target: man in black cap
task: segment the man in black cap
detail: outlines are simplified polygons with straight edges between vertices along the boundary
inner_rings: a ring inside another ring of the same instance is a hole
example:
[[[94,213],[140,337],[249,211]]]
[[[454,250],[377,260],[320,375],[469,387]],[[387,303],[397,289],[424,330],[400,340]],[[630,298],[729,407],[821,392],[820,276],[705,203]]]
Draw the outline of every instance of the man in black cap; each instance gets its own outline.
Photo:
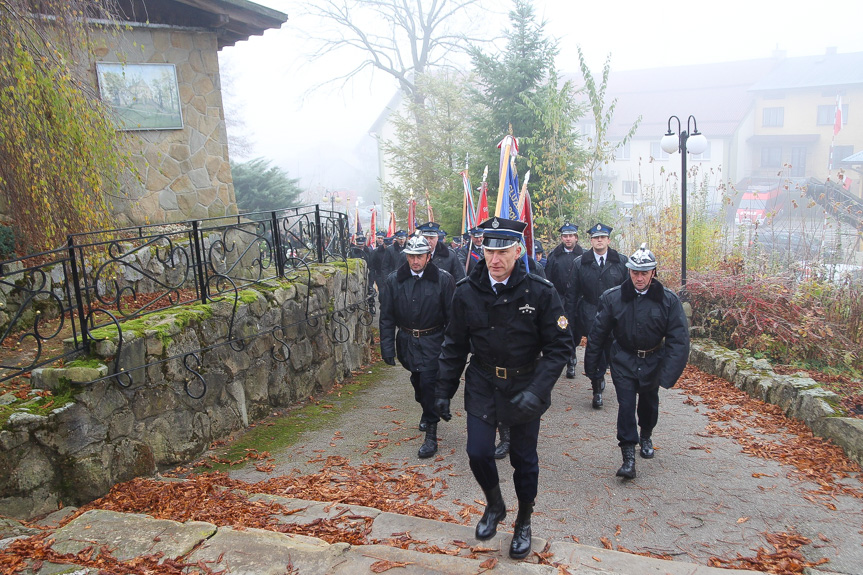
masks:
[[[386,277],[395,270],[407,261],[405,256],[402,252],[404,248],[408,235],[406,231],[402,230],[398,230],[395,232],[393,244],[387,248],[386,254],[383,260],[382,270],[382,274]]]
[[[478,262],[483,260],[483,240],[484,230],[478,226],[469,230],[470,238],[470,242],[467,246],[465,252],[465,258],[467,269],[466,271],[468,275],[470,274]]]
[[[548,265],[548,261],[544,253],[544,248],[539,240],[535,240],[535,258],[538,263],[545,269]]]
[[[609,239],[612,228],[598,222],[589,229],[591,248],[576,259],[564,304],[576,344],[580,342],[582,336],[587,336],[592,327],[600,295],[608,289],[622,284],[629,275],[624,260],[617,251],[609,248]],[[605,354],[601,352],[595,373],[586,372],[592,383],[592,407],[599,410],[603,404],[602,394],[605,388],[605,375],[607,368]]]
[[[371,251],[369,262],[370,277],[369,282],[374,282],[379,295],[381,290],[383,281],[385,277],[383,274],[383,260],[386,254],[386,249],[384,243],[385,232],[379,230],[376,234],[376,242],[375,246]]]
[[[670,388],[674,386],[687,364],[690,345],[688,322],[679,299],[676,294],[662,285],[655,277],[657,263],[653,253],[644,244],[625,261],[630,275],[621,285],[601,294],[593,326],[588,336],[585,358],[585,368],[588,374],[596,372],[603,358],[603,350],[607,348],[612,378],[618,400],[617,437],[624,462],[615,475],[628,479],[635,479],[635,445],[640,444],[640,456],[649,460],[655,454],[651,437],[658,420],[659,387]]]
[[[582,254],[583,250],[578,244],[578,226],[566,221],[559,229],[561,239],[561,243],[549,254],[545,272],[547,279],[553,283],[561,299],[565,300],[567,292],[570,288],[572,269],[576,258]],[[575,350],[573,355],[567,363],[566,372],[566,377],[571,379],[575,377]],[[581,342],[574,340],[574,348]]]
[[[559,296],[550,282],[527,272],[521,255],[524,223],[496,217],[482,223],[484,259],[478,263],[468,277],[458,282],[439,360],[440,370],[436,394],[436,410],[445,421],[450,419],[450,401],[456,392],[469,354],[473,354],[465,372],[465,409],[467,413],[467,451],[471,469],[486,498],[486,509],[476,528],[476,539],[487,540],[496,535],[497,525],[506,518],[506,507],[501,493],[495,457],[495,429],[498,422],[510,426],[510,462],[514,469],[513,480],[519,508],[509,553],[512,558],[524,558],[531,552],[531,517],[538,487],[539,466],[537,448],[541,416],[550,406],[552,389],[572,351],[572,340]]]
[[[442,236],[439,223],[434,222],[427,222],[417,228],[421,235],[426,238],[432,249],[432,258],[436,266],[440,269],[447,271],[457,281],[466,276],[465,272],[454,252],[447,247],[445,242],[439,241]]]
[[[453,278],[446,272],[437,268],[431,261],[431,247],[424,236],[415,236],[408,241],[404,250],[408,262],[388,276],[383,285],[380,324],[381,356],[388,365],[395,365],[396,356],[404,368],[410,371],[415,400],[423,407],[419,429],[426,432],[425,440],[418,453],[419,458],[428,458],[435,454],[438,448],[436,431],[440,417],[435,410],[435,389],[438,377],[438,357],[443,339],[444,328],[448,321],[451,301],[455,286]]]

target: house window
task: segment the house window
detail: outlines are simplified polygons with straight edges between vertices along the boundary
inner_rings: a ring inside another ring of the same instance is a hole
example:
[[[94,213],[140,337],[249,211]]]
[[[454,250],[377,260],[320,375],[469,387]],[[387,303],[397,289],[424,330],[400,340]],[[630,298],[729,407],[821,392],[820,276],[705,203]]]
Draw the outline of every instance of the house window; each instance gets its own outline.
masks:
[[[854,153],[854,147],[851,145],[843,145],[841,146],[835,146],[833,152],[833,164],[834,166],[848,157]]]
[[[619,143],[615,150],[615,160],[631,160],[631,148],[630,141],[626,141],[625,143]]]
[[[625,196],[634,196],[638,194],[638,180],[623,180],[622,183],[622,194]]]
[[[709,142],[704,152],[700,154],[690,154],[690,160],[699,160],[701,161],[710,160],[711,156],[711,146]]]
[[[593,140],[595,136],[596,128],[595,123],[582,123],[579,127],[579,134],[582,141],[587,142]]]
[[[791,148],[791,162],[790,177],[804,177],[806,174],[806,158],[807,148],[804,146],[796,146]]]
[[[664,151],[660,146],[660,142],[651,142],[650,151],[651,157],[655,160],[665,161],[669,159],[669,154]]]
[[[767,127],[782,127],[784,124],[784,107],[767,107],[763,109],[763,119],[762,126]]]
[[[834,125],[835,121],[835,115],[836,107],[834,103],[833,105],[819,105],[817,112],[817,125]],[[842,104],[842,122],[844,126],[848,123],[848,104]]]
[[[768,146],[762,148],[761,153],[761,167],[772,168],[781,167],[781,161],[782,147],[766,147]]]

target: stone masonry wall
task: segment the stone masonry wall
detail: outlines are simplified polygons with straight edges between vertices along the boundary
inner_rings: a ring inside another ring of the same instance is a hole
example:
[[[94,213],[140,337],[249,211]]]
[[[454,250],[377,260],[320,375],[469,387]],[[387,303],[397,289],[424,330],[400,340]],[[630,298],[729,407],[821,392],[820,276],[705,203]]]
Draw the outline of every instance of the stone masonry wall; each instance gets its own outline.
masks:
[[[215,33],[163,28],[137,27],[124,31],[118,39],[107,35],[100,47],[97,41],[96,60],[102,62],[149,63],[175,63],[184,127],[179,130],[156,130],[127,132],[134,165],[141,179],[130,178],[121,193],[127,197],[110,198],[114,212],[123,224],[165,223],[238,214],[230,169],[219,72],[217,39]],[[97,90],[95,62],[90,62],[88,71]]]
[[[74,402],[58,408],[46,416],[16,410],[0,433],[0,515],[28,518],[57,509],[59,504],[81,504],[103,495],[116,483],[195,459],[216,440],[318,390],[326,390],[370,359],[371,318],[351,307],[366,295],[365,264],[358,260],[349,260],[349,265],[314,265],[308,277],[290,282],[282,280],[242,291],[233,332],[246,337],[244,350],[236,351],[226,343],[233,299],[156,313],[124,330],[120,367],[131,374],[131,385],[125,389],[111,379],[81,385]],[[43,387],[56,386],[62,376],[71,381],[94,381],[101,374],[93,368],[70,367],[64,370],[34,370],[32,384]],[[191,399],[183,389],[187,383],[197,393],[200,383],[179,359],[167,359],[207,347],[214,347],[199,354],[202,364],[191,363],[204,377],[208,389],[201,399]],[[107,358],[117,353],[116,329],[113,336],[94,345],[97,356]],[[253,335],[283,325],[284,333],[276,332],[284,346],[270,333]],[[320,315],[309,323],[305,318]]]

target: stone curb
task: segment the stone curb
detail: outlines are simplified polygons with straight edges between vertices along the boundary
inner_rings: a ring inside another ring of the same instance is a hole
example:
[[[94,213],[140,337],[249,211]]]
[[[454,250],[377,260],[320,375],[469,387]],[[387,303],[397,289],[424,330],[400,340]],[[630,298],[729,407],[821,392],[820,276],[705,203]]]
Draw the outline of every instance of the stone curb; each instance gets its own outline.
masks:
[[[749,575],[757,572],[714,568],[683,562],[669,561],[571,543],[551,543],[549,559],[555,566],[538,564],[535,554],[525,561],[514,561],[507,556],[510,534],[500,533],[490,541],[479,542],[474,539],[472,527],[388,513],[366,507],[301,500],[258,494],[254,500],[275,502],[298,510],[282,517],[282,522],[309,523],[328,517],[346,516],[361,521],[367,512],[373,519],[370,537],[406,539],[446,549],[445,553],[429,553],[382,544],[356,545],[345,543],[329,544],[317,538],[250,528],[241,530],[195,521],[181,523],[140,514],[125,514],[101,510],[88,511],[53,534],[53,550],[64,553],[76,553],[90,546],[98,553],[104,545],[119,560],[162,552],[166,559],[190,553],[184,561],[235,574],[262,575],[280,575],[293,568],[304,575],[343,575],[378,572],[371,565],[384,561],[400,563],[398,573],[412,575],[439,573],[457,575],[489,571],[517,575],[557,575],[561,566],[572,575]],[[27,575],[47,575],[73,572],[82,574],[93,572],[81,566],[46,564],[23,571]],[[542,551],[547,543],[535,537],[533,551]],[[492,569],[482,566],[490,559],[498,560]]]
[[[805,375],[780,375],[774,372],[769,362],[763,359],[754,359],[736,351],[725,348],[709,340],[692,341],[689,363],[710,374],[723,378],[751,396],[782,408],[786,415],[805,423],[815,435],[831,440],[845,451],[848,456],[863,467],[863,419],[845,417],[833,406],[839,404],[839,397],[834,393],[824,389],[814,380]]]

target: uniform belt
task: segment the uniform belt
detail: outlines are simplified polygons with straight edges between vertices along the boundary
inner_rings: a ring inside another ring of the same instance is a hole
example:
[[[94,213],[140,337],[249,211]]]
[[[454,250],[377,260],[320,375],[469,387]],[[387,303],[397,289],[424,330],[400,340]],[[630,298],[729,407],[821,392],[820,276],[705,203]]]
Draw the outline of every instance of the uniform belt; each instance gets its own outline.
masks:
[[[422,336],[432,335],[443,331],[444,326],[436,326],[431,328],[425,329],[412,329],[399,326],[399,329],[408,333],[414,337],[418,338]]]
[[[645,358],[651,355],[657,351],[662,347],[662,343],[661,343],[650,349],[646,350],[634,350],[623,348],[636,355],[640,358]]]
[[[471,363],[476,363],[482,370],[492,374],[496,377],[502,379],[508,379],[508,378],[531,373],[536,369],[536,362],[520,367],[505,367],[495,366],[476,360]]]

